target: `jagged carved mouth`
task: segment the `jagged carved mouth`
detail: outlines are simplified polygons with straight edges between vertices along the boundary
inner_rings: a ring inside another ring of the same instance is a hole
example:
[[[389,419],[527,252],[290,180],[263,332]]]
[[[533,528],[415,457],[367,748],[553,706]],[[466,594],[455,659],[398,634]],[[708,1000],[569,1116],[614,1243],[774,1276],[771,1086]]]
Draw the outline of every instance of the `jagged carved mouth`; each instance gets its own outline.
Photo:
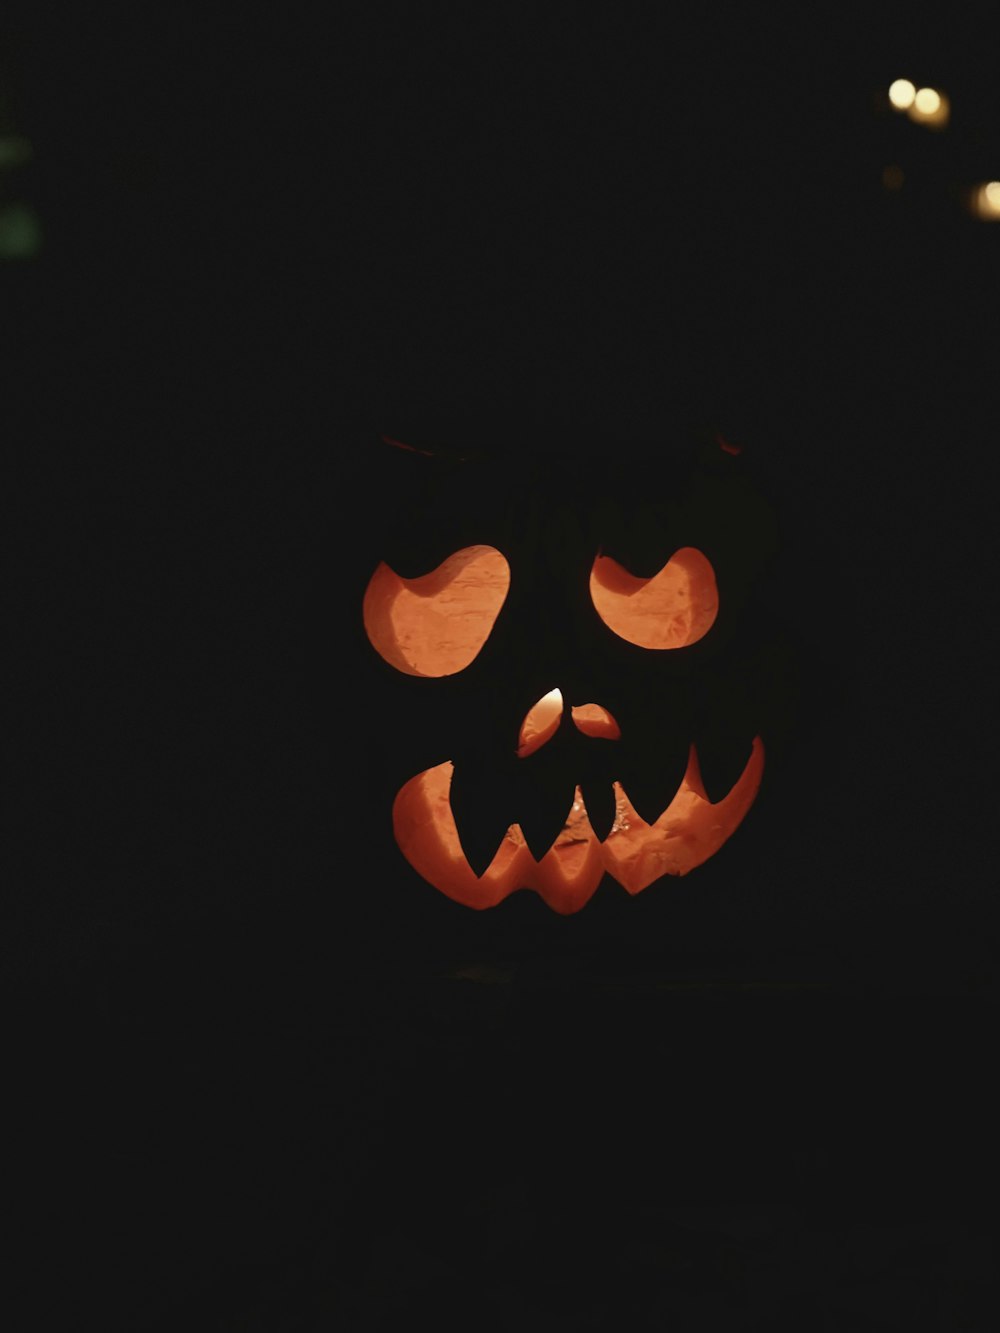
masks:
[[[517,823],[510,826],[483,876],[476,876],[465,855],[449,801],[453,764],[442,763],[413,777],[398,791],[392,810],[396,841],[410,865],[434,887],[465,906],[481,909],[494,906],[518,889],[534,889],[553,910],[563,914],[575,913],[590,900],[606,872],[633,896],[665,875],[685,875],[714,855],[742,821],[757,795],[763,773],[764,747],[758,735],[742,773],[726,796],[713,805],[702,784],[695,745],[691,744],[686,772],[669,806],[649,825],[635,811],[620,783],[614,783],[617,815],[609,835],[602,843],[592,829],[579,786],[563,828],[541,861],[533,857]]]

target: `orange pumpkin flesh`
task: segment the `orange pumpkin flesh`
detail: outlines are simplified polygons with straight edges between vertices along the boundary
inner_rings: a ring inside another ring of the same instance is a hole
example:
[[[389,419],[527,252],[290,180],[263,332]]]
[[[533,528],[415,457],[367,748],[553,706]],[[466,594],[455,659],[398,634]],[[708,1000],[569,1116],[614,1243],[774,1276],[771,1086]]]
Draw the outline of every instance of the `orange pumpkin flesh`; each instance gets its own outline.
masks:
[[[763,772],[764,748],[758,736],[743,772],[727,796],[714,805],[706,798],[701,782],[696,751],[692,744],[685,776],[666,810],[650,826],[636,813],[620,783],[615,783],[616,819],[609,837],[601,844],[591,828],[579,787],[562,832],[540,862],[533,858],[517,824],[512,824],[485,874],[477,878],[466,860],[450,806],[449,793],[453,766],[449,761],[427,770],[408,781],[398,793],[393,806],[394,836],[404,856],[420,875],[451,898],[472,908],[491,908],[520,887],[536,890],[552,910],[566,915],[581,909],[592,896],[606,871],[633,896],[664,875],[684,875],[712,857],[743,820],[757,793]]]
[[[718,609],[718,595],[713,568],[707,558],[694,547],[679,548],[655,577],[643,579],[632,575],[613,559],[602,555],[595,560],[590,579],[591,598],[601,618],[619,637],[646,649],[667,649],[687,646],[702,638],[714,623]]]
[[[384,659],[405,674],[432,677],[451,676],[471,664],[485,643],[506,597],[510,581],[509,565],[501,553],[490,546],[471,546],[455,553],[429,574],[405,580],[381,562],[369,582],[363,601],[363,620],[370,641]]]
[[[616,818],[603,844],[592,829],[579,786],[560,835],[539,862],[534,859],[516,822],[510,826],[485,874],[477,877],[466,859],[450,805],[451,762],[442,763],[411,778],[399,791],[393,805],[393,830],[402,854],[421,876],[452,899],[476,909],[492,907],[519,889],[534,889],[553,910],[567,915],[585,906],[606,872],[633,896],[664,875],[684,875],[711,858],[738,827],[756,797],[763,771],[764,749],[759,735],[742,773],[726,797],[712,805],[704,791],[694,744],[682,782],[667,808],[649,825],[637,814],[621,784],[615,781]],[[384,563],[378,566],[364,595],[363,618],[370,642],[387,662],[408,675],[446,677],[471,665],[488,638],[509,590],[510,570],[505,557],[492,546],[472,546],[455,553],[433,571],[416,579],[403,579]],[[711,564],[696,548],[681,548],[653,579],[636,578],[609,557],[597,556],[590,579],[591,598],[601,619],[618,636],[645,649],[662,650],[688,646],[709,631],[718,611],[718,594]],[[517,756],[526,760],[553,737],[562,720],[563,698],[555,688],[528,710],[517,738]],[[572,722],[587,736],[614,741],[621,735],[616,720],[598,703],[572,705]]]
[[[563,702],[561,693],[558,689],[554,689],[541,698],[529,711],[523,722],[519,733],[517,753],[519,758],[525,758],[539,749],[554,735],[560,724],[563,711]]]

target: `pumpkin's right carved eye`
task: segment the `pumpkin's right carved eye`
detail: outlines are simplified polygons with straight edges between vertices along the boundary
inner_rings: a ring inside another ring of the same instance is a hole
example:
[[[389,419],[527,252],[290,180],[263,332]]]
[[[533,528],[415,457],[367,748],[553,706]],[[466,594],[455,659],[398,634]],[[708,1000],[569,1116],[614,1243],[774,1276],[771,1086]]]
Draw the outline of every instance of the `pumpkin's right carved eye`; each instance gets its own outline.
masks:
[[[403,579],[383,562],[379,564],[369,582],[363,601],[363,618],[367,636],[378,653],[397,670],[414,676],[439,677],[455,674],[471,665],[488,639],[510,588],[510,570],[507,560],[495,547],[469,546],[446,558],[435,570],[413,579]]]
[[[610,557],[600,555],[594,560],[590,580],[591,598],[600,618],[620,638],[647,649],[673,649],[687,646],[701,639],[713,625],[718,612],[719,599],[713,567],[705,555],[694,547],[681,547],[654,577],[646,579],[635,577]]]

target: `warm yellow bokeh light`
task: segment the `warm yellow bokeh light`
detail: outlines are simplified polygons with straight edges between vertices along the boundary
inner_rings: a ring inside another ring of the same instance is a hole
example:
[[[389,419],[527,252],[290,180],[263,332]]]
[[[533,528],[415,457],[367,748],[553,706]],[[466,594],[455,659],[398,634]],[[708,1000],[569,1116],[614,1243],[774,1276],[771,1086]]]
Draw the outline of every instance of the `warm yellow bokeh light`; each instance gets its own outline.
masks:
[[[928,128],[939,130],[944,128],[950,118],[950,101],[944,93],[932,87],[923,87],[916,91],[912,104],[907,109],[907,114],[911,120]]]
[[[980,220],[991,221],[1000,221],[1000,181],[994,180],[976,187],[971,193],[971,210]]]
[[[916,89],[913,83],[906,79],[897,79],[889,87],[888,94],[891,104],[899,110],[905,110],[913,104],[916,94]]]

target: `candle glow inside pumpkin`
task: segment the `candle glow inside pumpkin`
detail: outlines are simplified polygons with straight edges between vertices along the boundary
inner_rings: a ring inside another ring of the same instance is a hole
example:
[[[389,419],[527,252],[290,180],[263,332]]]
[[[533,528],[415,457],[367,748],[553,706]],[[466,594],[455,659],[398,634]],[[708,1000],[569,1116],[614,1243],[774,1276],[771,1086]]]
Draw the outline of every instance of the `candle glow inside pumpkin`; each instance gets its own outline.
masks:
[[[533,889],[555,912],[572,913],[585,906],[606,872],[633,896],[664,875],[684,875],[712,857],[740,824],[757,795],[763,772],[764,748],[758,735],[743,771],[727,795],[713,805],[705,792],[693,743],[683,779],[665,810],[650,824],[639,816],[620,782],[614,782],[615,822],[602,842],[592,828],[579,785],[562,828],[544,857],[534,858],[517,824],[512,822],[484,874],[476,875],[466,858],[449,799],[454,765],[442,762],[415,775],[397,792],[392,811],[394,835],[402,854],[423,878],[454,900],[477,909],[495,906],[516,889]],[[404,579],[382,562],[368,583],[362,606],[369,641],[387,662],[408,676],[439,677],[455,674],[473,662],[487,640],[506,599],[512,578],[507,559],[492,546],[470,546],[452,555],[431,572],[416,578]],[[590,576],[590,596],[598,616],[619,638],[652,651],[668,650],[693,644],[710,630],[718,612],[718,592],[711,563],[694,547],[683,547],[651,578],[636,578],[610,557],[597,555]],[[515,751],[525,763],[550,740],[564,721],[565,704],[558,687],[533,703],[522,719]],[[583,734],[605,743],[621,739],[619,724],[600,703],[571,703],[569,719]]]

